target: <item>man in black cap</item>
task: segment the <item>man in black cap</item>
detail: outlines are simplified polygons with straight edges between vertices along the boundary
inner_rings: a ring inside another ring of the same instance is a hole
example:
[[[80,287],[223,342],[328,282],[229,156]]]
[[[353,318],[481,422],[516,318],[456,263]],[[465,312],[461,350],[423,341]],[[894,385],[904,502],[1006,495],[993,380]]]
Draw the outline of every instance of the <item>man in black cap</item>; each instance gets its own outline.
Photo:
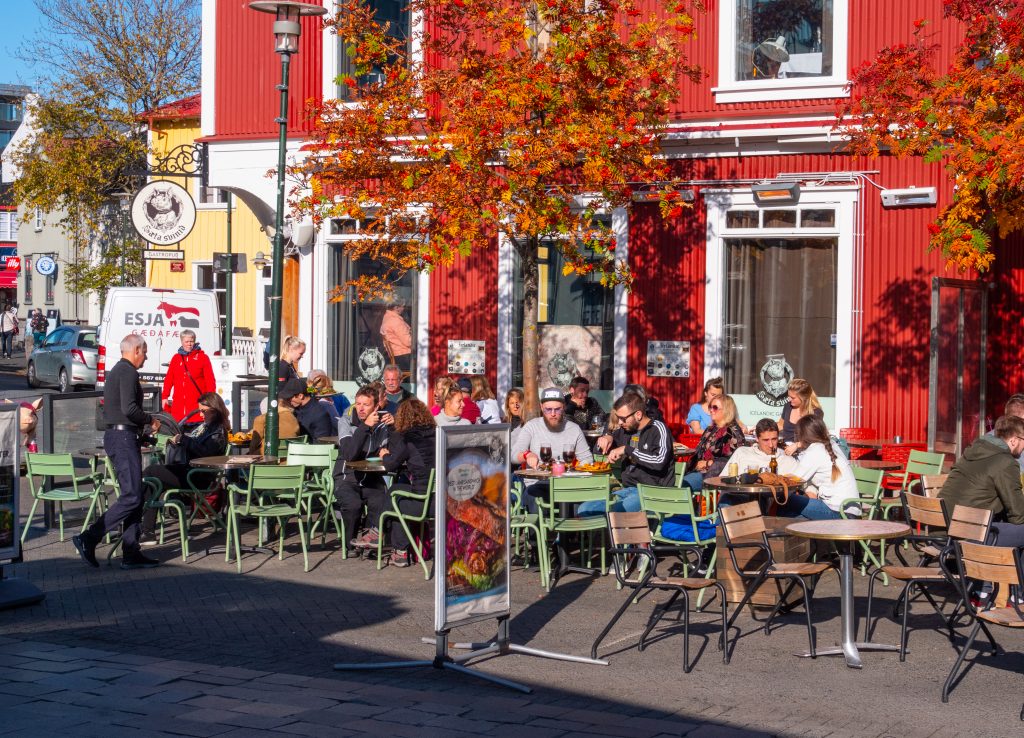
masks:
[[[302,434],[306,435],[311,441],[335,435],[335,430],[329,414],[319,402],[314,402],[308,392],[306,380],[301,378],[292,378],[285,382],[277,394],[280,401],[286,403],[292,408],[299,423]]]
[[[467,377],[458,379],[457,384],[462,392],[464,401],[463,409],[461,417],[473,424],[477,423],[481,415],[480,407],[471,398],[473,388],[471,379]]]
[[[115,503],[86,530],[72,539],[73,544],[84,561],[94,568],[100,567],[95,555],[96,547],[105,534],[123,525],[122,545],[123,557],[121,569],[153,568],[161,563],[142,554],[139,541],[144,503],[140,446],[140,434],[147,429],[155,433],[161,422],[144,411],[142,405],[142,390],[137,371],[147,360],[147,344],[141,335],[129,334],[119,343],[122,357],[107,374],[104,390],[104,413],[106,424],[104,436],[104,449],[109,457],[117,478],[120,494]]]

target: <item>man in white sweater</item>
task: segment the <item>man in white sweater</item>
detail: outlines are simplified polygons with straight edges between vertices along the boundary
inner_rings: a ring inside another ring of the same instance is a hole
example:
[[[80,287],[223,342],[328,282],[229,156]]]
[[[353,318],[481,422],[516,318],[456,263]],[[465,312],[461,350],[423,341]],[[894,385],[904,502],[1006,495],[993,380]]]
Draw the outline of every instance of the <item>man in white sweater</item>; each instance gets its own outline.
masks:
[[[522,426],[513,443],[512,456],[514,463],[525,463],[531,470],[541,465],[541,449],[548,448],[552,459],[561,457],[564,449],[569,446],[575,450],[575,457],[578,463],[592,463],[593,456],[582,430],[575,422],[564,419],[564,395],[558,388],[552,387],[544,390],[541,395],[542,417],[530,420]],[[548,483],[537,480],[525,480],[527,497],[524,501],[532,512],[537,508],[533,496],[545,497],[548,491]]]
[[[771,419],[763,418],[755,426],[756,446],[740,446],[728,460],[727,464],[736,463],[740,474],[746,473],[749,468],[755,468],[759,471],[768,468],[772,457],[776,458],[779,474],[794,474],[798,466],[798,462],[792,457],[780,452],[778,448],[779,432],[776,422]]]

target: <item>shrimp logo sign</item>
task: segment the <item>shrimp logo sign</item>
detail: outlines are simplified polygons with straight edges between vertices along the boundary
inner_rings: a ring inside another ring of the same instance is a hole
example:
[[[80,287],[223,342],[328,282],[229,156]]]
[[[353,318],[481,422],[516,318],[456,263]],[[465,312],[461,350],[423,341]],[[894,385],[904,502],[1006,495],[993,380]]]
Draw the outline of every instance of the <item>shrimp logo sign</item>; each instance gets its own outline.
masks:
[[[756,394],[757,399],[766,405],[779,408],[787,402],[786,396],[789,383],[794,378],[794,371],[785,359],[783,354],[777,355],[768,355],[766,363],[762,366],[760,373],[763,389]]]
[[[133,226],[142,238],[155,245],[171,245],[179,242],[189,235],[196,223],[196,209],[195,204],[188,192],[178,184],[166,181],[153,181],[142,188],[137,194],[132,202],[131,215]]]

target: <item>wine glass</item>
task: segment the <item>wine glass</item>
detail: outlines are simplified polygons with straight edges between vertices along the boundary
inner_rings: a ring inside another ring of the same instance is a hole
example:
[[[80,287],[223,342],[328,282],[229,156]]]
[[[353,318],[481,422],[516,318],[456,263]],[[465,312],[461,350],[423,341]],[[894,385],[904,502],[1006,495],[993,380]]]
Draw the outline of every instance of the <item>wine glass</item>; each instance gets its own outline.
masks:
[[[541,446],[539,455],[542,463],[546,465],[551,463],[553,458],[552,451],[550,446]]]
[[[568,444],[563,446],[562,455],[563,460],[570,469],[575,466],[576,458],[576,452],[575,445]]]

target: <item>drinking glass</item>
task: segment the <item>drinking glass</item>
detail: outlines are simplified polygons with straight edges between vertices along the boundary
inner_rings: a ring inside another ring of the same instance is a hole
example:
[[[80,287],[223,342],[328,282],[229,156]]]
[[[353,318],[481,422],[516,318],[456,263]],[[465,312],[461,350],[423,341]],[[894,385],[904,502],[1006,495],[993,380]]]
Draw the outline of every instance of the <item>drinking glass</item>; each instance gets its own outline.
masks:
[[[542,463],[546,464],[550,464],[552,460],[552,451],[550,446],[541,446],[539,455]]]
[[[563,460],[570,469],[575,466],[576,456],[575,445],[563,445],[562,456]]]

